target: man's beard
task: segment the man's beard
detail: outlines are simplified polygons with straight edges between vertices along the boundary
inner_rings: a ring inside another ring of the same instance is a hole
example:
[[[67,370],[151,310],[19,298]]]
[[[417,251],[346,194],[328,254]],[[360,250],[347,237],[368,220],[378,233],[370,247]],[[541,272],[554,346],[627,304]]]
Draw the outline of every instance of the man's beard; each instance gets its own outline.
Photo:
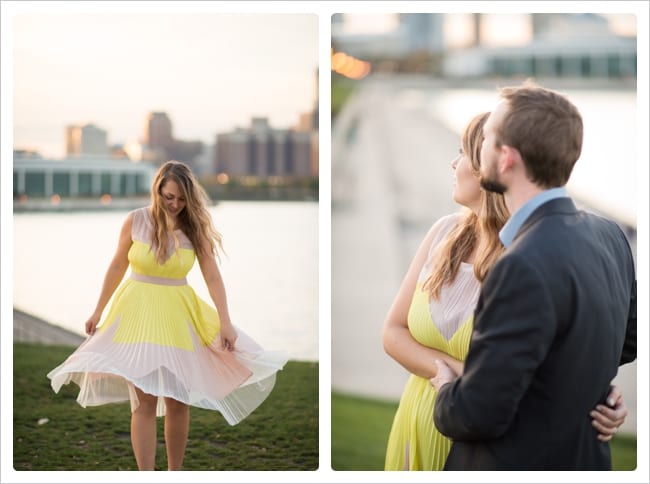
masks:
[[[480,177],[480,186],[487,191],[496,193],[500,194],[504,194],[508,188],[497,180],[485,178],[486,177]]]
[[[479,179],[480,185],[485,191],[501,194],[503,195],[506,191],[507,187],[500,182],[499,182],[496,168],[493,166],[483,166],[481,168],[480,175]]]

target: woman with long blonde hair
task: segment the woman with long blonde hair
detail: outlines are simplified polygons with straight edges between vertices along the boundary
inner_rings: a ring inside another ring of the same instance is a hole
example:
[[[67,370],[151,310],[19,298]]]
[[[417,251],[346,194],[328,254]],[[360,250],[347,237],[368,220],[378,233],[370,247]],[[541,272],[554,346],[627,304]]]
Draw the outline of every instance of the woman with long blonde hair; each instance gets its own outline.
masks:
[[[483,136],[482,130],[489,113],[484,113],[472,118],[462,134],[460,154],[451,162],[455,177],[453,200],[464,207],[460,212],[443,217],[432,226],[419,247],[388,313],[383,327],[382,338],[385,352],[411,373],[401,397],[390,432],[385,459],[385,470],[442,470],[452,442],[436,430],[433,420],[433,411],[437,392],[429,380],[437,375],[436,359],[442,360],[458,374],[463,373],[463,363],[469,348],[474,308],[478,299],[480,285],[504,249],[499,237],[499,232],[509,217],[503,196],[480,188],[480,153]],[[620,399],[616,412],[598,413],[593,426],[601,433],[599,438],[609,440],[628,412],[616,388],[612,394]]]
[[[129,212],[122,227],[116,252],[108,268],[95,310],[84,326],[89,337],[64,362],[48,374],[55,392],[71,381],[81,387],[77,401],[84,407],[128,400],[131,405],[131,440],[138,470],[153,470],[155,465],[157,416],[165,416],[164,431],[169,471],[182,469],[189,428],[189,407],[194,406],[219,411],[230,425],[235,425],[246,417],[265,400],[274,386],[276,374],[288,360],[282,353],[265,351],[231,323],[224,283],[216,259],[222,249],[221,236],[214,226],[207,208],[208,197],[186,164],[170,160],[159,168],[152,183],[151,205]],[[187,283],[186,276],[197,259],[214,307],[200,299]],[[101,325],[102,313],[113,295],[113,301]],[[129,265],[132,273],[120,284]]]

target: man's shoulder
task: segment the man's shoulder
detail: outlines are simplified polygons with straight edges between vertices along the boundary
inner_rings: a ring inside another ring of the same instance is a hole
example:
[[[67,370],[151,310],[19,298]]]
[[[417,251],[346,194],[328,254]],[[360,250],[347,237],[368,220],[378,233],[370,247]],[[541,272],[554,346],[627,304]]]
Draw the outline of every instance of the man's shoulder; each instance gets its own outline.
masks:
[[[621,231],[619,224],[615,221],[602,215],[592,212],[585,210],[580,210],[579,215],[583,218],[589,223],[595,226],[603,228],[605,230],[610,230],[614,232]]]
[[[625,253],[629,248],[629,243],[621,227],[613,220],[585,210],[578,210],[573,213],[560,213],[556,212],[540,217],[519,234],[504,255],[522,255],[533,258],[537,256],[545,263],[556,266],[562,265],[567,258],[576,258],[587,257],[599,248],[608,248]]]

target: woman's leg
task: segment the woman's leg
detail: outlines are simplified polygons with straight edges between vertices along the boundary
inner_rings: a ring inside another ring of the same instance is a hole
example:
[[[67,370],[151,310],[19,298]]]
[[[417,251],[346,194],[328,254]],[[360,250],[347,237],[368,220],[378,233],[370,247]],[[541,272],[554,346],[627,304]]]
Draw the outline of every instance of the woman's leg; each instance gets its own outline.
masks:
[[[157,397],[143,392],[136,387],[135,389],[139,402],[138,408],[132,413],[131,420],[131,440],[134,453],[139,470],[154,470],[156,449],[156,409]]]
[[[188,405],[171,398],[165,398],[165,403],[166,407],[165,414],[165,438],[168,462],[168,471],[181,470],[183,462],[189,431],[189,420],[190,414]]]

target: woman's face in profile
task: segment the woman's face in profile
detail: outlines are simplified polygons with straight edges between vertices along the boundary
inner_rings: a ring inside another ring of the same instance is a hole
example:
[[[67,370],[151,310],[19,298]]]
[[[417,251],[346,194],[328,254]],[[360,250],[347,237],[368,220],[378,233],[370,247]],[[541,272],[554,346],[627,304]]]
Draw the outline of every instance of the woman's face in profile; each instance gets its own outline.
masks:
[[[467,155],[461,150],[460,154],[456,157],[452,163],[452,167],[454,170],[454,181],[453,198],[456,203],[467,207],[476,212],[480,206],[480,202],[481,190],[478,176],[474,172]]]

